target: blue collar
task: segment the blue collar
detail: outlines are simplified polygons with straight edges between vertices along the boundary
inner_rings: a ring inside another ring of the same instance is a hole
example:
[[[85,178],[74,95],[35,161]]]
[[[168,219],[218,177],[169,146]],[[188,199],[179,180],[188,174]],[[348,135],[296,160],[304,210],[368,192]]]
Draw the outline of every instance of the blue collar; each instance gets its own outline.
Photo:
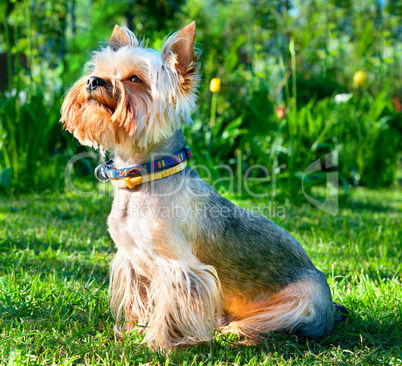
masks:
[[[105,182],[111,179],[122,179],[142,176],[142,175],[156,172],[161,171],[174,166],[182,162],[191,158],[192,154],[191,150],[186,147],[176,154],[157,160],[153,161],[143,164],[121,169],[113,169],[113,159],[110,160],[100,165],[96,168],[94,173],[96,178],[101,182]]]

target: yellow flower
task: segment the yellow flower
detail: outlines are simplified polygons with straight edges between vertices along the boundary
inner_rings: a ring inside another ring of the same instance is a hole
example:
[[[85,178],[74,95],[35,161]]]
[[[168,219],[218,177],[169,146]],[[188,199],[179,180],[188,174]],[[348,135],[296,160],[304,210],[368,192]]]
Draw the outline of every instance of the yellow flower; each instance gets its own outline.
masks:
[[[220,91],[221,85],[221,80],[218,78],[213,78],[210,83],[210,90],[212,93],[216,93]]]
[[[360,70],[356,72],[353,77],[353,87],[357,88],[362,86],[365,82],[367,78],[367,74],[363,71]]]

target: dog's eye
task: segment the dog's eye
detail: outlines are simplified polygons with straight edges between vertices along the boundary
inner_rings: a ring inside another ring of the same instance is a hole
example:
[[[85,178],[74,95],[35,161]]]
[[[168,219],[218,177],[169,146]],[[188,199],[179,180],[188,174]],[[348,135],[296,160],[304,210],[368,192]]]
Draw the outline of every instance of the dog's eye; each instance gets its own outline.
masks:
[[[138,83],[142,81],[135,75],[133,76],[132,76],[130,80],[133,82]]]

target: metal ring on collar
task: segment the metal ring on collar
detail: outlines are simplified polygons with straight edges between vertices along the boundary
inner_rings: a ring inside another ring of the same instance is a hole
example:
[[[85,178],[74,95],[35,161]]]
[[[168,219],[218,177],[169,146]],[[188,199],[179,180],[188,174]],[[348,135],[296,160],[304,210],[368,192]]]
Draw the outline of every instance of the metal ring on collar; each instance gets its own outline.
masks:
[[[110,179],[106,177],[106,178],[101,175],[100,174],[100,170],[101,168],[106,166],[107,164],[108,163],[104,163],[97,166],[94,171],[94,176],[101,182],[106,182],[110,180]]]

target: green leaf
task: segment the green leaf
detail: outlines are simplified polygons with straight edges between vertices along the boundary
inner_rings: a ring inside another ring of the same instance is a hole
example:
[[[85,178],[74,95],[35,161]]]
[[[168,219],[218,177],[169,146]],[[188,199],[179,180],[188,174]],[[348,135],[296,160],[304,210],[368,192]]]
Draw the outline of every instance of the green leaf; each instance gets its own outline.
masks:
[[[1,185],[7,188],[9,187],[11,183],[12,173],[12,169],[13,168],[9,167],[0,170],[0,185]]]

